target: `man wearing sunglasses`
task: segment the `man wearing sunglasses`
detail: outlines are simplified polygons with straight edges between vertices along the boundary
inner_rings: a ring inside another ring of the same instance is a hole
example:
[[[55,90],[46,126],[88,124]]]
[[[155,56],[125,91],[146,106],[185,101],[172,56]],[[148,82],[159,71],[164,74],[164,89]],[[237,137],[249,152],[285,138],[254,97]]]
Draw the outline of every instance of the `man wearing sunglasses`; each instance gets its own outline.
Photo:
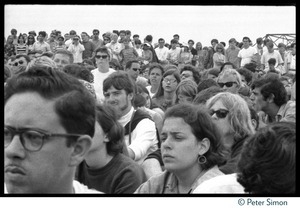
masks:
[[[30,57],[26,55],[20,54],[21,55],[17,55],[15,60],[14,61],[11,66],[11,70],[12,74],[16,74],[20,72],[25,71],[30,61]]]
[[[94,77],[94,87],[96,95],[98,102],[103,103],[104,99],[105,99],[103,93],[103,82],[108,76],[114,72],[115,72],[115,70],[109,67],[109,63],[111,60],[111,54],[109,50],[106,46],[104,46],[97,48],[95,51],[95,55],[94,57],[97,68],[91,71]]]
[[[9,79],[5,88],[4,127],[5,167],[4,165],[5,185],[5,193],[75,193],[88,193],[93,192],[85,186],[74,180],[76,168],[83,160],[91,145],[91,139],[94,135],[95,115],[95,100],[78,79],[71,77],[64,73],[45,66],[33,67]]]

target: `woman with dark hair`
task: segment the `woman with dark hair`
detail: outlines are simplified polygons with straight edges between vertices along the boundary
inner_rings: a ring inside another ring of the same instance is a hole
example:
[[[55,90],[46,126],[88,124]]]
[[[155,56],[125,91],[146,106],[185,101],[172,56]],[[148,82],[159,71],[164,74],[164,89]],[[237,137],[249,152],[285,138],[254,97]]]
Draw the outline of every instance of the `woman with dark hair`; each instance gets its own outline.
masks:
[[[78,181],[90,187],[108,194],[129,194],[134,192],[139,186],[141,184],[146,181],[146,177],[142,168],[135,162],[127,156],[121,153],[125,144],[124,141],[124,129],[117,121],[115,113],[111,107],[104,105],[97,105],[96,110],[96,114],[95,133],[93,138],[91,147],[84,160],[79,166],[77,170],[77,177]]]
[[[258,130],[256,134],[246,139],[242,150],[240,159],[238,163],[238,172],[233,174],[220,176],[210,179],[199,186],[194,192],[197,193],[240,193],[263,194],[295,194],[296,190],[296,124],[292,122],[276,122]]]
[[[162,173],[152,177],[138,188],[135,193],[146,193],[165,194],[169,193],[178,194],[186,194],[190,193],[200,184],[209,179],[220,175],[224,175],[218,168],[218,166],[224,164],[224,147],[219,133],[211,118],[206,110],[191,104],[178,104],[168,109],[165,115],[162,132],[161,133],[161,150],[165,171]]]
[[[163,109],[164,111],[175,104],[175,92],[176,88],[180,81],[180,76],[177,67],[176,68],[172,68],[168,70],[164,73],[160,83],[160,85],[157,92],[153,97],[153,103],[154,103]]]
[[[33,49],[33,45],[35,42],[35,37],[33,35],[29,34],[27,38],[27,40],[26,44],[28,47],[28,52],[32,51]]]
[[[149,81],[150,85],[146,87],[149,92],[151,98],[153,97],[158,90],[159,87],[162,79],[162,77],[164,73],[164,69],[161,64],[156,63],[152,63],[149,67],[148,73],[149,77]]]

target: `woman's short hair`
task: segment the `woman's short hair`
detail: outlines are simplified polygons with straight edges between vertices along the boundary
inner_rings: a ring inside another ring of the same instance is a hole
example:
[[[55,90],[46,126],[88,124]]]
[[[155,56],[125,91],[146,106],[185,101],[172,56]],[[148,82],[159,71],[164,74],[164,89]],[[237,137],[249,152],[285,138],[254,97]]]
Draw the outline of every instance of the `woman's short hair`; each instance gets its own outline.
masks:
[[[164,69],[162,65],[157,63],[151,63],[149,66],[148,76],[149,75],[150,75],[152,70],[155,68],[157,68],[161,70],[161,75],[165,74],[164,73]]]
[[[239,89],[242,85],[242,81],[241,76],[238,72],[237,70],[233,69],[226,69],[221,72],[220,73],[217,79],[217,83],[218,82],[220,78],[232,75],[236,78],[237,86]]]
[[[258,130],[256,134],[246,139],[242,148],[240,159],[237,165],[239,172],[237,180],[245,189],[245,192],[248,192],[258,194],[288,194],[295,193],[296,189],[296,124],[292,122],[276,122]]]
[[[229,112],[228,115],[229,122],[231,126],[232,130],[235,134],[235,137],[239,138],[243,138],[248,136],[254,134],[255,132],[254,128],[251,122],[251,116],[249,108],[247,103],[242,97],[237,94],[236,94],[229,92],[222,92],[217,94],[211,98],[207,101],[206,105],[209,109],[218,101],[222,102],[222,103]]]
[[[115,155],[122,152],[124,142],[124,130],[120,123],[118,123],[114,110],[109,106],[104,104],[97,104],[96,109],[96,120],[99,124],[103,130],[109,140],[106,144],[107,151],[109,155]]]
[[[208,138],[210,142],[210,146],[208,150],[204,155],[207,159],[206,163],[199,165],[204,169],[208,169],[216,165],[221,165],[225,163],[225,158],[224,147],[219,130],[213,122],[211,117],[205,107],[196,106],[192,104],[184,103],[182,104],[178,104],[168,108],[165,114],[163,123],[168,118],[175,117],[182,118],[191,128],[192,132],[198,141],[202,141],[204,138]]]
[[[184,79],[186,80],[182,80],[177,86],[175,92],[176,96],[175,103],[178,103],[178,95],[181,94],[191,98],[193,101],[197,93],[197,85],[194,81],[189,79]]]

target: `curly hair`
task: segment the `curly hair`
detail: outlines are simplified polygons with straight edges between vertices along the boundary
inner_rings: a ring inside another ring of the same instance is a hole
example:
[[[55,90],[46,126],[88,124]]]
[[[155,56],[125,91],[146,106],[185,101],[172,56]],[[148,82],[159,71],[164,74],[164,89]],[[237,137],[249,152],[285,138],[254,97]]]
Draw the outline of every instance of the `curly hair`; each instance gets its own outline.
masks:
[[[210,142],[210,146],[208,150],[204,155],[207,159],[206,163],[200,165],[202,169],[207,169],[211,168],[216,165],[223,165],[225,162],[225,150],[223,142],[222,142],[220,133],[216,126],[213,122],[211,117],[208,112],[204,106],[202,107],[186,103],[178,104],[171,107],[166,111],[163,124],[167,118],[175,117],[182,118],[191,128],[192,132],[195,136],[198,141],[202,141],[204,138],[208,138]],[[162,144],[163,147],[163,141]]]
[[[200,80],[200,76],[199,73],[194,66],[187,64],[188,65],[183,65],[185,66],[180,69],[180,74],[182,74],[182,72],[187,71],[191,71],[193,75],[194,80],[196,83],[197,84],[198,84]]]
[[[248,192],[256,194],[288,194],[295,193],[296,187],[295,180],[296,182],[296,124],[292,122],[276,122],[258,130],[256,134],[246,139],[241,154],[240,159],[237,165],[239,170],[237,181],[245,188],[245,192]]]

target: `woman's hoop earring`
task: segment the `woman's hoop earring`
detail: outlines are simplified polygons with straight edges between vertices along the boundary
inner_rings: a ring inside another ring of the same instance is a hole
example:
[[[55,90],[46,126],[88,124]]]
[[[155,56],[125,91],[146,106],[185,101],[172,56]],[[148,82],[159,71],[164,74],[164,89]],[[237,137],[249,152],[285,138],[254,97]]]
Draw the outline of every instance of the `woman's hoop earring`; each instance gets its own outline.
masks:
[[[203,164],[207,162],[207,160],[205,156],[203,155],[199,155],[198,158],[198,162],[199,164]]]

